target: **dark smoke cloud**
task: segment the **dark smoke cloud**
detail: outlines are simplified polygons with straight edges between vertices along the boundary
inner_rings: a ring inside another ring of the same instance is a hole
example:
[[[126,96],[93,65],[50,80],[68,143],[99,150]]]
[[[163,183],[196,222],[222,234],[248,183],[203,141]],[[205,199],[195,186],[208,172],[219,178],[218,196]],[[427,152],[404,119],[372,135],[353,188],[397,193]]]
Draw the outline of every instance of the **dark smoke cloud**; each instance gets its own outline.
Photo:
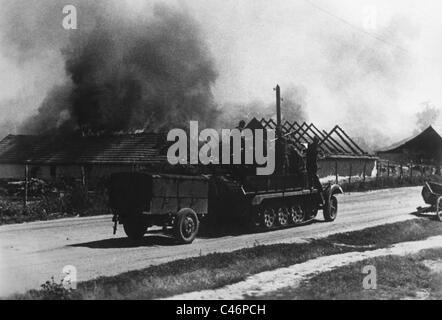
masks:
[[[249,21],[248,15],[244,13],[244,24],[255,26],[246,32],[232,28],[228,21],[220,26],[220,30],[234,33],[226,38],[239,48],[231,53],[222,50],[226,45],[214,46],[219,35],[202,16],[215,21],[216,14],[201,14],[204,30],[187,14],[164,6],[140,10],[139,14],[129,13],[124,0],[0,0],[2,55],[14,60],[18,64],[34,59],[41,65],[46,56],[58,55],[60,65],[45,69],[45,75],[56,77],[64,67],[65,75],[53,86],[53,81],[42,103],[41,94],[49,86],[44,86],[33,103],[27,102],[23,112],[38,109],[19,131],[26,133],[44,133],[51,130],[70,131],[78,129],[97,131],[157,130],[185,126],[189,119],[201,121],[207,127],[227,128],[237,125],[240,119],[275,117],[275,104],[270,92],[264,103],[250,100],[240,104],[233,102],[218,109],[211,93],[218,76],[213,61],[206,47],[203,31],[209,34],[220,69],[235,68],[242,68],[240,52],[265,52],[272,40],[257,38],[256,43],[244,37],[254,38],[260,29]],[[398,125],[404,117],[399,103],[413,74],[418,28],[406,19],[395,17],[390,24],[374,32],[392,45],[378,41],[324,15],[308,18],[301,11],[299,19],[305,43],[296,44],[297,49],[286,56],[294,56],[292,65],[276,68],[275,82],[282,82],[282,114],[287,120],[300,122],[307,119],[327,130],[338,123],[353,137],[372,150],[392,143],[414,130],[414,119],[407,115],[407,126]],[[73,3],[79,10],[79,31],[66,31],[61,27],[62,7]],[[250,60],[271,61],[263,66],[272,68],[277,52],[271,50],[268,54],[251,55]],[[244,84],[232,93],[245,91],[248,87]],[[252,71],[246,81],[263,81],[252,77]],[[272,11],[263,8],[261,13],[265,16]],[[228,82],[235,83],[236,71]],[[219,101],[232,101],[226,98],[230,90]],[[284,82],[298,85],[291,89]],[[251,45],[246,51],[241,44]],[[310,92],[306,100],[306,88]]]
[[[18,59],[27,59],[46,50],[60,50],[65,63],[66,77],[65,84],[54,87],[49,93],[36,114],[23,124],[22,131],[29,133],[42,133],[58,130],[72,131],[80,129],[84,132],[123,131],[143,129],[153,131],[185,126],[190,120],[197,120],[206,126],[211,126],[218,113],[212,94],[212,88],[217,78],[217,73],[198,24],[187,14],[163,5],[157,5],[143,16],[128,13],[123,3],[116,1],[68,1],[77,6],[79,14],[78,31],[66,31],[61,28],[61,19],[55,19],[67,1],[26,1],[8,2],[7,12],[17,23],[11,23],[4,37],[20,55]]]

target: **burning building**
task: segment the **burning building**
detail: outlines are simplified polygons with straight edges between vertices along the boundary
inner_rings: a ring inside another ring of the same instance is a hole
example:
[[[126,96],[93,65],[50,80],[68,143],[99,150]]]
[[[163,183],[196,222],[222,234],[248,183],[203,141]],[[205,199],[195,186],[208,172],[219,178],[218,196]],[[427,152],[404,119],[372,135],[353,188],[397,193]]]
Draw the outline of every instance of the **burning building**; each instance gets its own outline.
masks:
[[[84,136],[76,134],[48,136],[28,135],[9,135],[0,142],[0,178],[7,179],[24,179],[26,172],[30,178],[46,179],[75,178],[93,182],[106,177],[115,172],[132,172],[136,171],[169,172],[175,170],[167,161],[167,151],[169,144],[166,139],[166,133],[140,133],[138,134],[108,134]],[[302,124],[286,122],[282,127],[282,134],[296,146],[300,153],[304,152],[306,146],[317,136],[321,139],[320,149],[321,157],[319,161],[319,176],[324,180],[338,180],[344,177],[360,177],[371,176],[375,165],[375,157],[363,151],[338,125],[329,132],[318,129],[314,124]],[[276,129],[276,123],[272,120],[263,120],[252,119],[246,127],[253,129]],[[197,172],[203,172],[205,168],[200,168]]]

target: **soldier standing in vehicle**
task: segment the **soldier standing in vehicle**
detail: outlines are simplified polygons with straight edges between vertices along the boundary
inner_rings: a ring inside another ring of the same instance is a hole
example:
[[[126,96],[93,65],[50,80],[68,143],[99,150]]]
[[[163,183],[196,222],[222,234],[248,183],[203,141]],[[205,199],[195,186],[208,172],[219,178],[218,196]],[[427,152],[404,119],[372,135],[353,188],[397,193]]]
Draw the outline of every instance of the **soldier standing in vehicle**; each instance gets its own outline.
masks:
[[[302,177],[305,173],[305,163],[302,155],[297,149],[293,143],[288,143],[287,145],[287,149],[286,153],[287,157],[287,168],[288,166],[287,174],[291,175],[296,177],[296,179],[302,180]]]
[[[309,145],[307,149],[306,156],[306,165],[308,180],[308,184],[311,189],[316,188],[322,194],[323,189],[317,174],[318,168],[318,163],[317,165],[319,150],[319,139],[316,135],[313,140]]]

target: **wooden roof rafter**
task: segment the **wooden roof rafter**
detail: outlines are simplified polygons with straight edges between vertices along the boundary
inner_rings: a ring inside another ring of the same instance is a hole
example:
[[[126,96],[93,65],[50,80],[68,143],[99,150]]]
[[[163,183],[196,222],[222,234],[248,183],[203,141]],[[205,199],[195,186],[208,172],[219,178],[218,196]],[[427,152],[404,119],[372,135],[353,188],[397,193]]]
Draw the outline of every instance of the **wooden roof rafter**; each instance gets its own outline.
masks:
[[[366,152],[338,125],[333,128],[328,132],[327,131],[318,129],[313,123],[309,124],[305,122],[301,124],[295,121],[293,122],[286,121],[281,125],[281,130],[284,136],[289,138],[294,144],[300,148],[302,148],[303,143],[310,143],[316,135],[320,140],[320,150],[324,152],[327,155],[333,156],[370,157],[370,155]],[[264,129],[276,129],[277,125],[275,121],[272,119],[267,120],[263,118],[260,122]]]

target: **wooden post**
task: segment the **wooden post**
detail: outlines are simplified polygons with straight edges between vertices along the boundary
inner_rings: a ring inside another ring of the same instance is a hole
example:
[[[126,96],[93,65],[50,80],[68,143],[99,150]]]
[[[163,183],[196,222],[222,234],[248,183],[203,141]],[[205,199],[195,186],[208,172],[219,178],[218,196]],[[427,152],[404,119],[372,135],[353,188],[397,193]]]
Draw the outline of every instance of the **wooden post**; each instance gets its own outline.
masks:
[[[378,186],[379,173],[380,167],[380,162],[378,159],[376,162],[376,177],[375,182],[376,180],[376,186]]]
[[[349,172],[349,184],[351,184],[352,172],[352,163],[350,163]]]
[[[23,202],[24,200],[24,206],[25,210],[27,208],[28,196],[29,178],[29,165],[27,160],[25,167],[25,184],[24,197]]]
[[[280,87],[278,84],[275,89],[276,93],[276,101],[277,125],[278,129],[281,130],[281,100],[280,91]]]
[[[368,162],[364,161],[363,174],[363,181],[365,184],[366,180],[366,169],[367,163]]]
[[[83,187],[86,187],[86,175],[84,166],[81,166],[81,173],[82,183]]]
[[[281,109],[281,90],[278,84],[275,89],[276,93],[276,114],[277,118],[276,123],[276,160],[276,173],[283,176],[284,159],[283,155],[285,154],[285,145],[283,144],[285,140],[281,139],[283,136],[282,130]]]
[[[402,181],[403,177],[403,166],[401,162],[400,167],[400,178]]]
[[[87,179],[86,174],[86,170],[84,166],[82,164],[81,168],[82,184],[82,185],[84,189],[86,199],[88,199],[89,194],[88,193]]]
[[[390,163],[391,162],[387,161],[387,178],[389,178],[390,174]]]
[[[340,183],[339,182],[338,166],[338,162],[336,159],[335,164],[335,170],[336,180],[336,184]]]

